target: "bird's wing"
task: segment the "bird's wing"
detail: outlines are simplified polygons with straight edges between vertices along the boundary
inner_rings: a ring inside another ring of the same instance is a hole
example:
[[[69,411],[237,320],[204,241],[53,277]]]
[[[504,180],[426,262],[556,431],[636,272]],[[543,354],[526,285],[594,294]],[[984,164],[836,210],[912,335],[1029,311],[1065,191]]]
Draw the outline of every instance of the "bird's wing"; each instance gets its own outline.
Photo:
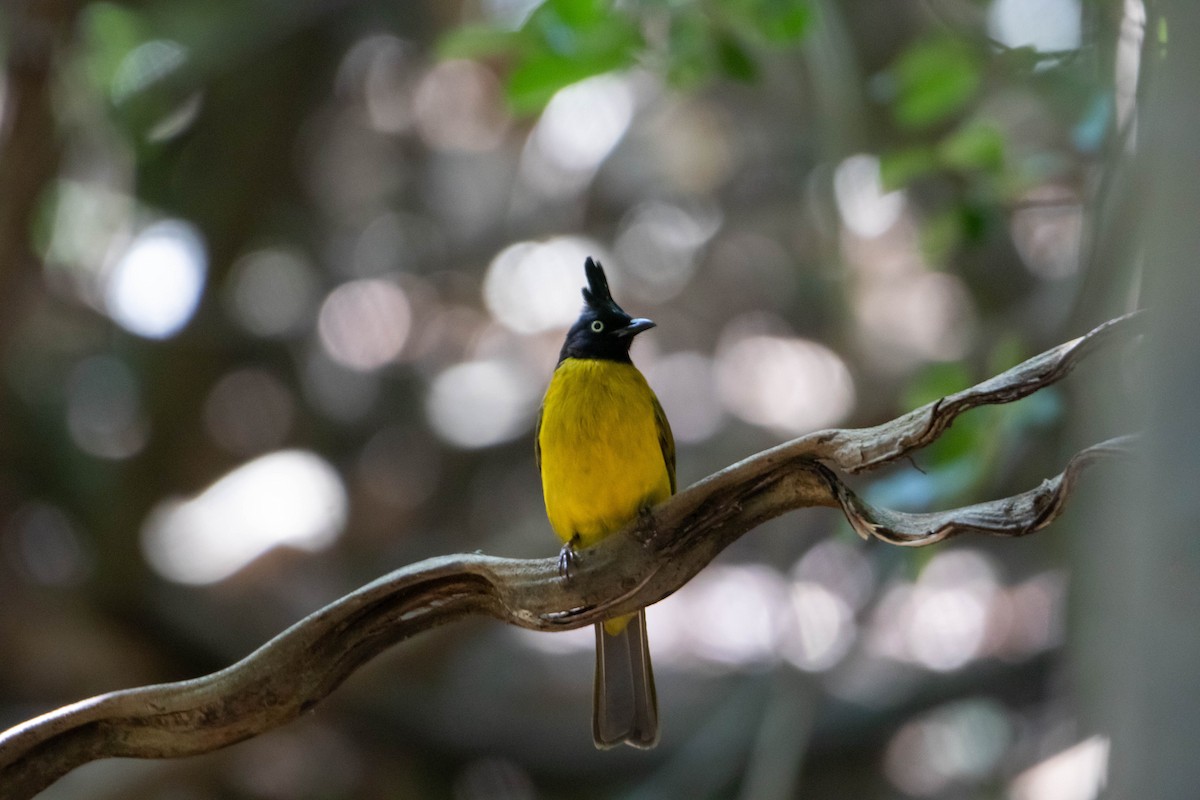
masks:
[[[669,477],[671,494],[676,493],[676,458],[674,438],[668,421],[664,411],[656,396],[652,395],[652,399],[660,446]]]

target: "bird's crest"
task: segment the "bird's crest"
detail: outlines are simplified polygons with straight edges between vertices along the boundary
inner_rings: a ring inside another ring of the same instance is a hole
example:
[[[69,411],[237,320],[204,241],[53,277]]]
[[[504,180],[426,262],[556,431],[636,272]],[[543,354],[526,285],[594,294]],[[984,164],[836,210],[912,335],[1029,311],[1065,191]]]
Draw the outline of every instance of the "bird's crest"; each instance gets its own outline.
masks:
[[[583,288],[582,292],[586,305],[597,311],[617,312],[624,313],[612,298],[607,279],[601,264],[590,257],[585,260],[585,271],[588,283],[588,287]]]

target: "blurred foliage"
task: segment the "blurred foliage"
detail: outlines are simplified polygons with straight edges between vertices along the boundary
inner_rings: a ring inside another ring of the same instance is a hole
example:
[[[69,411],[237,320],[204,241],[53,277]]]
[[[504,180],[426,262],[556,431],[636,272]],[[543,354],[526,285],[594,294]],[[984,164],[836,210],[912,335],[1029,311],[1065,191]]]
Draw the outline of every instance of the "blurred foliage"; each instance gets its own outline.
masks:
[[[440,43],[439,52],[447,58],[495,58],[510,62],[506,97],[518,114],[538,112],[557,90],[585,78],[642,63],[661,71],[677,86],[694,87],[720,76],[748,82],[761,74],[756,52],[800,43],[812,15],[808,3],[795,0],[715,0],[699,3],[682,3],[671,0],[644,0],[614,8],[611,0],[548,0],[537,4],[517,31],[494,25],[468,25],[450,32]]]
[[[199,675],[226,665],[295,620],[386,570],[426,557],[466,550],[545,557],[558,547],[545,520],[529,441],[540,395],[578,300],[583,255],[602,258],[623,306],[660,323],[634,350],[677,430],[681,486],[791,436],[831,425],[871,425],[974,383],[1089,327],[1101,296],[1124,295],[1113,272],[1096,274],[1090,237],[1112,228],[1107,197],[1130,117],[1113,25],[1121,3],[1053,1],[1015,32],[997,22],[1005,0],[623,0],[365,0],[144,0],[0,6],[0,47],[7,64],[0,97],[0,555],[0,725],[109,689]],[[811,513],[779,520],[748,536],[685,589],[649,611],[665,738],[652,753],[594,752],[590,739],[591,634],[532,637],[482,622],[426,634],[354,677],[314,714],[278,733],[185,763],[94,765],[46,792],[47,799],[125,797],[760,797],[988,796],[1012,790],[1020,774],[1077,741],[1079,710],[1064,671],[1065,586],[1074,566],[1055,531],[1016,542],[963,541],[920,552],[858,543],[834,514]],[[909,466],[861,479],[871,501],[917,510],[1023,491],[1062,466],[1064,420],[1079,399],[1071,383],[1008,407],[972,411]],[[1031,45],[1058,18],[1061,42]]]

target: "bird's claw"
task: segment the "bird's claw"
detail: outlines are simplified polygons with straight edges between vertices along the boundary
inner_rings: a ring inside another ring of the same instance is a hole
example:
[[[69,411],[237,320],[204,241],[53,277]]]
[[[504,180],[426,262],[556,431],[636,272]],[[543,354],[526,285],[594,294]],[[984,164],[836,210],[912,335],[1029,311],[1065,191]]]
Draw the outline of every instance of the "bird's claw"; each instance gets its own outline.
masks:
[[[558,561],[558,567],[559,573],[564,581],[569,581],[571,577],[571,571],[577,559],[575,546],[580,538],[576,535],[564,544],[560,550]]]

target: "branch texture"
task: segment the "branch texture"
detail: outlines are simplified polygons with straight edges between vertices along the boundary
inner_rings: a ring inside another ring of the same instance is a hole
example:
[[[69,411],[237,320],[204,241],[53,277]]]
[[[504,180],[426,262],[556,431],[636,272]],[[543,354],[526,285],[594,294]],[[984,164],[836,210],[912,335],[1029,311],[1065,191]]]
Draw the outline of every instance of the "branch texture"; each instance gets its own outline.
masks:
[[[563,630],[587,625],[651,604],[673,593],[733,541],[762,523],[794,509],[821,506],[841,508],[858,534],[905,546],[929,545],[965,531],[1017,537],[1043,528],[1061,514],[1080,470],[1099,459],[1129,451],[1131,437],[1110,440],[1077,453],[1060,473],[1034,489],[1012,497],[941,512],[916,514],[874,507],[857,497],[838,476],[838,472],[857,473],[898,460],[935,440],[959,414],[980,405],[1012,402],[1059,381],[1101,344],[1134,336],[1141,328],[1138,314],[1118,318],[982,383],[873,428],[816,432],[750,457],[700,481],[640,517],[625,530],[580,553],[569,584],[560,578],[556,558],[521,560],[471,554],[437,557],[396,570],[308,616],[229,668],[201,678],[109,693],[52,711],[0,734],[0,799],[29,798],[67,772],[92,760],[113,757],[168,758],[207,752],[268,731],[312,708],[363,664],[397,642],[465,616],[481,614],[534,630]]]

